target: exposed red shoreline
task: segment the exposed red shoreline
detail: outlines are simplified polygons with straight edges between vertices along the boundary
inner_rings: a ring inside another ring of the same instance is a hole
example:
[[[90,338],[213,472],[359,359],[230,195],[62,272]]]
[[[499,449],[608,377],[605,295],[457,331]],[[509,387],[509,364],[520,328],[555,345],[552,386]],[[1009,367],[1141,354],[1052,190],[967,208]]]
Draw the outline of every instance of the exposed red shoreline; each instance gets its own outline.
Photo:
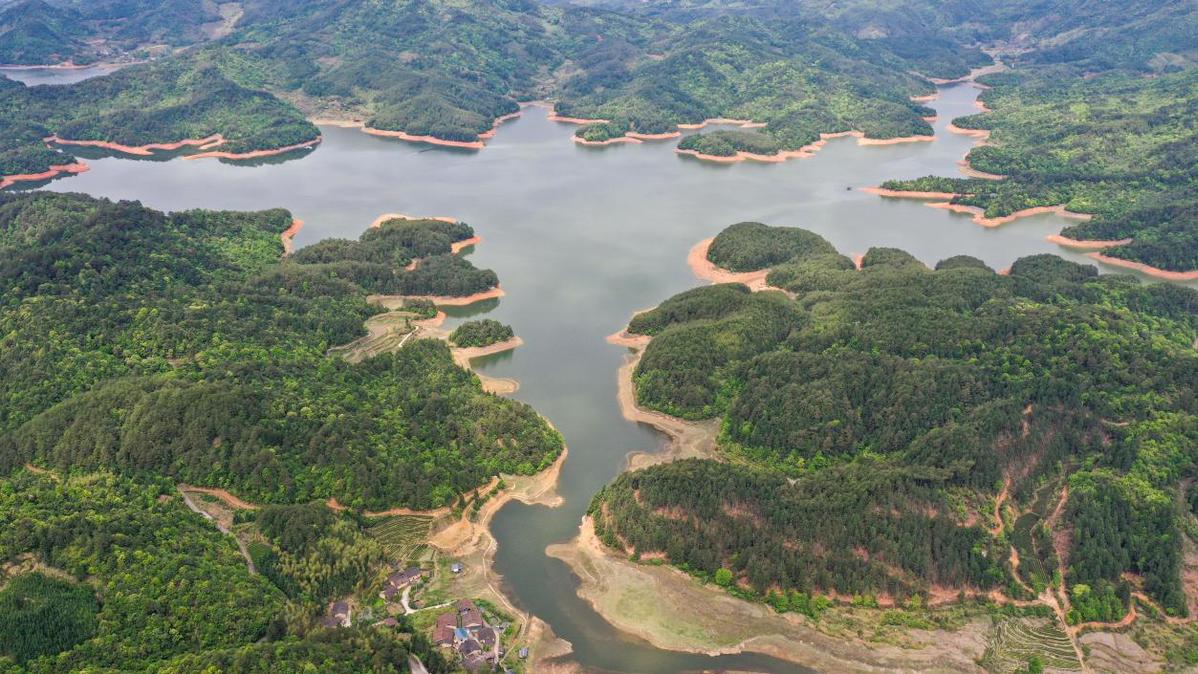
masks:
[[[299,219],[293,219],[291,226],[280,235],[284,250],[284,257],[288,257],[294,253],[294,236],[302,229],[304,222]]]
[[[521,116],[521,110],[497,117],[489,130],[479,133],[475,141],[463,141],[449,140],[430,135],[415,135],[400,131],[395,131],[371,128],[363,122],[330,120],[311,120],[315,123],[339,126],[345,128],[357,128],[365,133],[376,136],[393,138],[409,142],[416,142],[439,146],[463,149],[480,150],[485,148],[485,141],[494,137],[500,125],[504,122]]]
[[[311,148],[323,141],[322,137],[318,136],[314,139],[301,143],[272,149],[258,150],[240,153],[236,153],[225,151],[211,151],[185,156],[184,159],[190,160],[206,158],[216,158],[232,160],[245,160],[279,155],[298,150]]]
[[[1063,205],[1034,207],[1021,210],[1007,215],[994,218],[986,218],[984,210],[978,207],[946,202],[924,204],[929,207],[948,210],[953,212],[972,215],[973,222],[984,227],[991,228],[1002,226],[1021,218],[1050,213],[1081,220],[1090,220],[1092,215],[1070,212]]]
[[[470,295],[464,296],[405,295],[401,296],[374,295],[367,298],[370,302],[383,302],[390,298],[405,299],[419,299],[428,300],[438,306],[467,306],[481,301],[500,298],[506,295],[499,285],[490,289]]]
[[[88,165],[80,162],[62,165],[52,165],[47,171],[35,174],[18,174],[6,176],[0,176],[0,191],[19,182],[32,182],[48,180],[63,174],[77,174],[89,170]]]
[[[639,144],[643,142],[639,139],[628,135],[616,137],[600,141],[593,141],[584,139],[576,135],[572,137],[573,142],[579,145],[591,147],[600,147],[618,144]]]
[[[911,199],[922,200],[950,200],[959,195],[954,193],[944,192],[916,191],[906,191],[894,190],[878,187],[865,187],[858,191],[887,198]]]
[[[624,137],[635,139],[641,141],[650,141],[671,139],[681,137],[681,132],[677,131],[669,132],[653,134],[640,133],[636,132],[626,132]]]
[[[154,150],[169,151],[179,150],[185,147],[202,147],[222,143],[226,140],[219,134],[213,134],[204,138],[194,139],[188,139],[167,143],[153,143],[137,146],[131,146],[107,141],[87,140],[73,140],[60,138],[56,135],[52,135],[46,138],[46,142],[63,145],[95,147],[138,156],[147,156],[152,155]]]
[[[1134,239],[1128,238],[1117,240],[1081,240],[1071,239],[1058,234],[1047,236],[1045,240],[1064,247],[1081,250],[1098,250],[1130,244]]]
[[[713,284],[728,283],[740,283],[746,285],[754,292],[770,288],[765,279],[769,275],[770,268],[748,272],[734,272],[720,267],[708,259],[708,253],[715,238],[708,238],[699,242],[689,250],[687,259],[688,265],[697,278]]]
[[[451,254],[456,255],[460,254],[463,249],[480,244],[483,240],[481,236],[476,235],[466,239],[454,242],[451,245]]]
[[[851,130],[837,133],[821,133],[819,140],[795,150],[782,150],[775,154],[769,155],[739,151],[734,155],[727,156],[706,154],[691,150],[676,148],[676,154],[694,157],[701,160],[717,163],[736,163],[746,161],[754,161],[766,163],[778,163],[791,159],[811,158],[831,140],[841,138],[856,138],[858,146],[882,146],[913,142],[930,142],[935,140],[935,136],[912,136],[889,139],[874,139],[866,138],[863,132]]]
[[[1163,270],[1143,263],[1107,256],[1097,252],[1086,253],[1088,257],[1102,263],[1131,270],[1137,271],[1151,277],[1163,280],[1178,282],[1198,280],[1198,270],[1194,270],[1182,272]]]

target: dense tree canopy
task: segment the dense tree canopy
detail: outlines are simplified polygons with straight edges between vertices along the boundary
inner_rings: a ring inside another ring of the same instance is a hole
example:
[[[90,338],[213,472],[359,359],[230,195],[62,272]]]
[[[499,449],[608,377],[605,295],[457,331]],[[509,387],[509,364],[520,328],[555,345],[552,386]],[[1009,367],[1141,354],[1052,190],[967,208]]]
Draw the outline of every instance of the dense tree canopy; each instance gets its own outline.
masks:
[[[832,253],[826,241],[807,231],[742,223],[720,234],[709,255],[745,270],[775,265],[767,280],[795,296],[773,291],[753,293],[735,283],[691,289],[632,319],[629,331],[654,336],[633,375],[639,404],[684,418],[721,418],[720,446],[733,467],[697,462],[655,467],[620,477],[591,507],[604,538],[644,554],[654,552],[706,575],[730,567],[748,588],[905,595],[939,586],[1007,589],[1012,572],[984,525],[986,499],[1007,488],[1021,511],[1048,517],[1046,501],[1066,479],[1071,493],[1063,526],[1073,531],[1066,578],[1071,587],[1083,586],[1073,620],[1106,619],[1128,571],[1143,578],[1144,588],[1172,612],[1186,611],[1180,584],[1180,525],[1174,505],[1182,478],[1198,470],[1198,351],[1198,291],[1170,285],[1144,285],[1127,276],[1098,276],[1094,269],[1045,255],[1020,259],[1004,277],[972,258],[951,258],[932,271],[904,251],[872,248],[857,271]],[[1016,544],[1029,551],[1021,572],[1047,580],[1034,552],[1049,556],[1031,525],[1016,527]]]
[[[363,334],[363,320],[379,310],[363,300],[370,283],[353,274],[331,273],[327,264],[281,263],[279,235],[292,221],[286,212],[239,213],[192,211],[167,216],[134,203],[115,203],[74,195],[32,194],[0,198],[0,281],[5,289],[0,307],[0,366],[7,373],[0,384],[0,463],[9,469],[28,461],[68,469],[105,467],[136,475],[168,475],[185,482],[226,487],[249,499],[291,503],[332,496],[354,507],[440,506],[500,472],[529,474],[551,463],[561,449],[561,438],[527,405],[482,393],[477,377],[453,364],[445,343],[418,339],[400,351],[352,364],[324,353]],[[405,235],[439,249],[469,228],[421,222],[370,232],[353,250],[377,251]],[[381,255],[394,261],[377,265],[391,278],[417,250],[391,246]]]
[[[968,157],[973,168],[1007,177],[1002,180],[934,178],[884,183],[884,187],[902,190],[954,192],[960,195],[953,201],[982,208],[988,217],[1004,216],[1029,207],[1064,205],[1072,211],[1095,215],[1092,220],[1067,227],[1062,234],[1078,240],[1132,241],[1109,249],[1104,254],[1144,263],[1166,270],[1183,271],[1198,269],[1198,169],[1192,159],[1198,151],[1198,135],[1193,124],[1198,113],[1198,68],[1147,79],[1139,74],[1114,74],[1086,80],[1064,81],[1051,73],[990,76],[986,81],[996,86],[982,98],[993,111],[955,120],[957,127],[992,130],[992,142],[973,150]]]

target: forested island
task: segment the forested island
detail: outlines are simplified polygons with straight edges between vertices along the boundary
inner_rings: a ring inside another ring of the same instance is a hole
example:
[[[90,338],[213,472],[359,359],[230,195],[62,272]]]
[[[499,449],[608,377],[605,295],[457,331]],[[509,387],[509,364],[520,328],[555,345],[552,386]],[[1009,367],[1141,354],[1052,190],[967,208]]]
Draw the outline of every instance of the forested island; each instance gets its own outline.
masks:
[[[1148,285],[1046,255],[1022,258],[1004,275],[965,255],[944,260],[933,271],[903,251],[876,247],[863,256],[859,269],[818,235],[798,229],[742,223],[722,232],[709,247],[708,260],[739,272],[768,268],[770,289],[755,293],[736,283],[689,289],[632,319],[627,333],[652,337],[632,375],[638,405],[684,419],[720,419],[719,459],[690,459],[625,473],[595,497],[590,510],[599,539],[636,559],[661,559],[739,594],[811,616],[830,599],[885,606],[928,605],[981,596],[1009,602],[1041,600],[1071,625],[1120,621],[1131,608],[1133,594],[1171,616],[1188,616],[1198,608],[1198,594],[1181,581],[1182,546],[1194,523],[1194,513],[1174,507],[1188,496],[1198,430],[1195,385],[1198,380],[1198,291],[1166,284]]]

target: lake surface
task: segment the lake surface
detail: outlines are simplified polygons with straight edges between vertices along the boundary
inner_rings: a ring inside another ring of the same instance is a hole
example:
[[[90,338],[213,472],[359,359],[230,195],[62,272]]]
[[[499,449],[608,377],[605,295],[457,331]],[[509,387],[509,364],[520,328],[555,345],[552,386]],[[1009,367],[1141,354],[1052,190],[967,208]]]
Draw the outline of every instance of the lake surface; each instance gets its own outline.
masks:
[[[585,149],[569,141],[575,127],[548,122],[544,108],[529,108],[521,118],[505,124],[482,152],[454,151],[372,137],[351,129],[323,128],[324,142],[313,151],[250,166],[206,160],[139,160],[86,154],[90,172],[50,183],[46,189],[138,200],[158,209],[213,208],[236,209],[288,208],[306,223],[295,242],[301,246],[328,237],[356,238],[381,212],[454,216],[472,224],[484,240],[470,258],[479,266],[496,269],[507,297],[454,313],[453,322],[478,312],[512,325],[526,343],[521,349],[476,363],[487,375],[517,378],[522,384],[516,397],[533,405],[562,431],[570,450],[558,487],[566,503],[557,509],[510,504],[495,516],[493,530],[499,544],[495,562],[509,596],[575,646],[571,658],[593,671],[653,673],[729,669],[775,672],[808,671],[774,659],[748,655],[711,658],[663,651],[619,633],[574,594],[577,582],[565,564],[544,555],[545,546],[573,538],[592,495],[620,471],[629,451],[659,449],[664,439],[652,429],[623,420],[616,402],[616,372],[626,352],[603,341],[637,312],[697,283],[686,266],[687,251],[697,242],[740,220],[804,227],[824,235],[844,254],[864,253],[871,246],[901,247],[930,264],[956,254],[974,255],[998,270],[1027,254],[1053,252],[1084,263],[1090,260],[1043,241],[1071,221],[1050,214],[992,229],[975,226],[969,218],[908,201],[885,200],[856,190],[892,178],[958,174],[956,165],[973,141],[944,131],[949,119],[974,112],[977,90],[963,84],[942,89],[936,142],[861,148],[851,139],[833,141],[814,158],[779,164],[711,165],[673,153],[673,141]]]
[[[22,82],[30,86],[42,84],[59,85],[69,84],[114,72],[124,66],[120,64],[99,64],[75,68],[67,68],[48,66],[8,66],[0,67],[0,74],[11,79]]]

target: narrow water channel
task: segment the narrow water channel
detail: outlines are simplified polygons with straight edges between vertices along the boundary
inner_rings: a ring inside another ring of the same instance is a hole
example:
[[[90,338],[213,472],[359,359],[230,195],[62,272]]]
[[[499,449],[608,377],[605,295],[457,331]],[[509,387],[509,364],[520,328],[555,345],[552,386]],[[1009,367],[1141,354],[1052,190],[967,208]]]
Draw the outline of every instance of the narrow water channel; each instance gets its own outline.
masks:
[[[1050,251],[1081,262],[1088,259],[1043,241],[1069,222],[1051,213],[990,230],[974,225],[967,217],[861,193],[856,189],[892,178],[958,174],[957,164],[973,141],[944,131],[951,118],[973,113],[977,89],[962,84],[941,89],[936,142],[861,148],[851,139],[833,141],[814,158],[777,164],[710,165],[674,154],[672,141],[587,149],[569,142],[574,128],[547,121],[545,109],[533,108],[503,127],[483,152],[462,152],[380,139],[342,128],[323,128],[324,142],[312,152],[251,165],[206,160],[141,160],[83,153],[92,170],[44,187],[140,201],[165,211],[199,207],[231,209],[287,208],[306,223],[296,242],[301,246],[329,237],[356,237],[381,212],[455,216],[473,225],[484,240],[471,257],[477,265],[496,269],[507,297],[455,312],[454,321],[478,312],[511,324],[526,343],[516,351],[476,362],[480,371],[521,381],[517,397],[532,404],[561,430],[571,450],[558,487],[566,503],[555,509],[511,503],[497,514],[492,527],[499,544],[495,565],[513,602],[544,620],[575,648],[572,659],[593,671],[660,673],[702,670],[809,671],[771,658],[747,655],[712,658],[663,651],[618,633],[575,594],[576,580],[564,564],[543,554],[547,545],[572,539],[592,495],[620,471],[629,451],[660,448],[664,439],[652,429],[624,421],[616,404],[616,373],[625,351],[605,343],[604,337],[622,328],[632,314],[697,283],[686,268],[686,254],[693,244],[742,219],[804,227],[824,235],[845,254],[863,253],[871,246],[899,246],[930,264],[954,254],[971,254],[1000,269],[1023,255]]]

